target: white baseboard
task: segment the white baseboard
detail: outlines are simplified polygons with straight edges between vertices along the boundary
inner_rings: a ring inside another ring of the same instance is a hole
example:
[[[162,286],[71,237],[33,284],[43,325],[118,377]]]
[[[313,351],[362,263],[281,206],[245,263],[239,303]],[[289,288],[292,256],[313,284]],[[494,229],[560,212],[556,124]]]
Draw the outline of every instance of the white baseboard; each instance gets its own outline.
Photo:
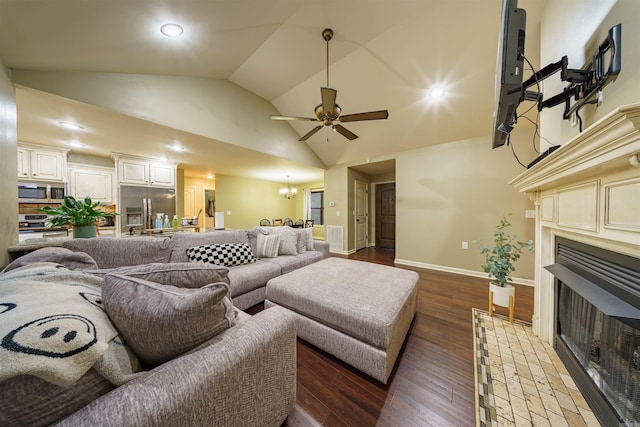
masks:
[[[357,250],[353,249],[346,251],[341,251],[331,250],[330,248],[330,254],[344,255],[347,256],[355,253],[356,251]]]
[[[489,280],[486,273],[482,272],[457,268],[453,267],[443,266],[417,262],[409,260],[400,259],[396,258],[394,261],[395,264],[413,267],[433,270],[475,277],[484,278]],[[534,281],[529,279],[513,277],[513,283],[529,286],[534,286]]]

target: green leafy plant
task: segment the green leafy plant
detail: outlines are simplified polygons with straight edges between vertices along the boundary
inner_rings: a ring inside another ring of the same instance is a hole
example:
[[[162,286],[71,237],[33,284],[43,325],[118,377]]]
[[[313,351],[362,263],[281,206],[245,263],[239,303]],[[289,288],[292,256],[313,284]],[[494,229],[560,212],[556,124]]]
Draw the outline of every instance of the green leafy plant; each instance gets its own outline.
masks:
[[[58,207],[45,206],[36,210],[45,213],[49,216],[47,220],[54,226],[70,225],[75,226],[86,226],[95,225],[99,219],[116,215],[115,213],[105,212],[100,202],[92,202],[91,198],[87,197],[81,200],[77,200],[72,196],[65,196],[62,204]]]
[[[517,235],[510,235],[505,229],[511,226],[508,218],[511,214],[503,217],[498,223],[493,238],[494,248],[481,244],[481,238],[475,241],[480,243],[479,246],[481,250],[481,254],[485,255],[485,262],[482,266],[483,271],[489,274],[489,278],[494,278],[493,282],[500,287],[504,287],[511,280],[510,273],[516,270],[513,264],[519,259],[525,249],[532,251],[534,250],[534,241],[523,242],[519,241]]]

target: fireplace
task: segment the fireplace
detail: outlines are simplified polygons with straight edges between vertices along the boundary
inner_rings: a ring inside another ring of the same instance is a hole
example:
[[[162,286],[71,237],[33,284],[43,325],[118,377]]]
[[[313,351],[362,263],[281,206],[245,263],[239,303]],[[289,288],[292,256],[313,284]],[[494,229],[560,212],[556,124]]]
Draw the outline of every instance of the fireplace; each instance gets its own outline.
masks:
[[[564,364],[600,421],[604,425],[640,426],[640,267],[640,259],[635,258],[571,240],[558,237],[556,241],[556,262],[546,268],[556,277],[556,297],[555,301],[556,327],[554,346]]]
[[[537,336],[553,345],[603,425],[640,425],[638,414],[640,370],[638,366],[640,290],[640,125],[640,103],[619,107],[589,126],[550,155],[511,181],[512,185],[529,196],[536,209],[535,232],[535,281],[533,331]]]

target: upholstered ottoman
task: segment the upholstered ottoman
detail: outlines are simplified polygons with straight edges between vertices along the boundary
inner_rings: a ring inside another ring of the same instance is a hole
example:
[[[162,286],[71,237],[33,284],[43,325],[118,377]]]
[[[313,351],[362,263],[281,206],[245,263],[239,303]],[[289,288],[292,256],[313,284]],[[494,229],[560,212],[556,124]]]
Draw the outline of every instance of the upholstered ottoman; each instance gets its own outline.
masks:
[[[328,258],[271,280],[267,283],[265,307],[281,306],[296,314],[298,337],[307,341],[382,382],[387,382],[416,311],[418,274],[412,271],[370,263],[338,258]]]

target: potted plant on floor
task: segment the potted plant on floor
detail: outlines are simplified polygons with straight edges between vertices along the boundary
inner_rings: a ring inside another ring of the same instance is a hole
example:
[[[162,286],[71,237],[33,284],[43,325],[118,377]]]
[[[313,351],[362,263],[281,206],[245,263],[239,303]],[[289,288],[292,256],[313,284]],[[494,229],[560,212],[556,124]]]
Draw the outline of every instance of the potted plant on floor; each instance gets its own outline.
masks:
[[[500,219],[497,225],[493,237],[494,246],[491,249],[489,246],[480,244],[481,254],[485,255],[485,262],[482,266],[483,271],[489,275],[494,280],[490,281],[489,292],[490,290],[489,313],[492,316],[494,304],[505,307],[509,307],[509,315],[510,321],[513,321],[513,312],[515,301],[515,289],[511,283],[511,274],[515,269],[514,264],[521,256],[525,249],[532,251],[534,250],[534,244],[532,240],[525,242],[518,241],[517,235],[510,235],[506,229],[511,226],[508,217],[512,214],[509,214]],[[476,241],[481,243],[481,238]]]
[[[71,225],[73,228],[73,238],[81,238],[96,237],[97,234],[96,223],[99,219],[116,215],[115,213],[106,212],[99,206],[103,205],[99,202],[92,202],[91,198],[87,197],[81,200],[77,200],[72,196],[65,196],[62,204],[57,207],[46,206],[38,209],[37,210],[48,215],[47,221],[53,226]]]

